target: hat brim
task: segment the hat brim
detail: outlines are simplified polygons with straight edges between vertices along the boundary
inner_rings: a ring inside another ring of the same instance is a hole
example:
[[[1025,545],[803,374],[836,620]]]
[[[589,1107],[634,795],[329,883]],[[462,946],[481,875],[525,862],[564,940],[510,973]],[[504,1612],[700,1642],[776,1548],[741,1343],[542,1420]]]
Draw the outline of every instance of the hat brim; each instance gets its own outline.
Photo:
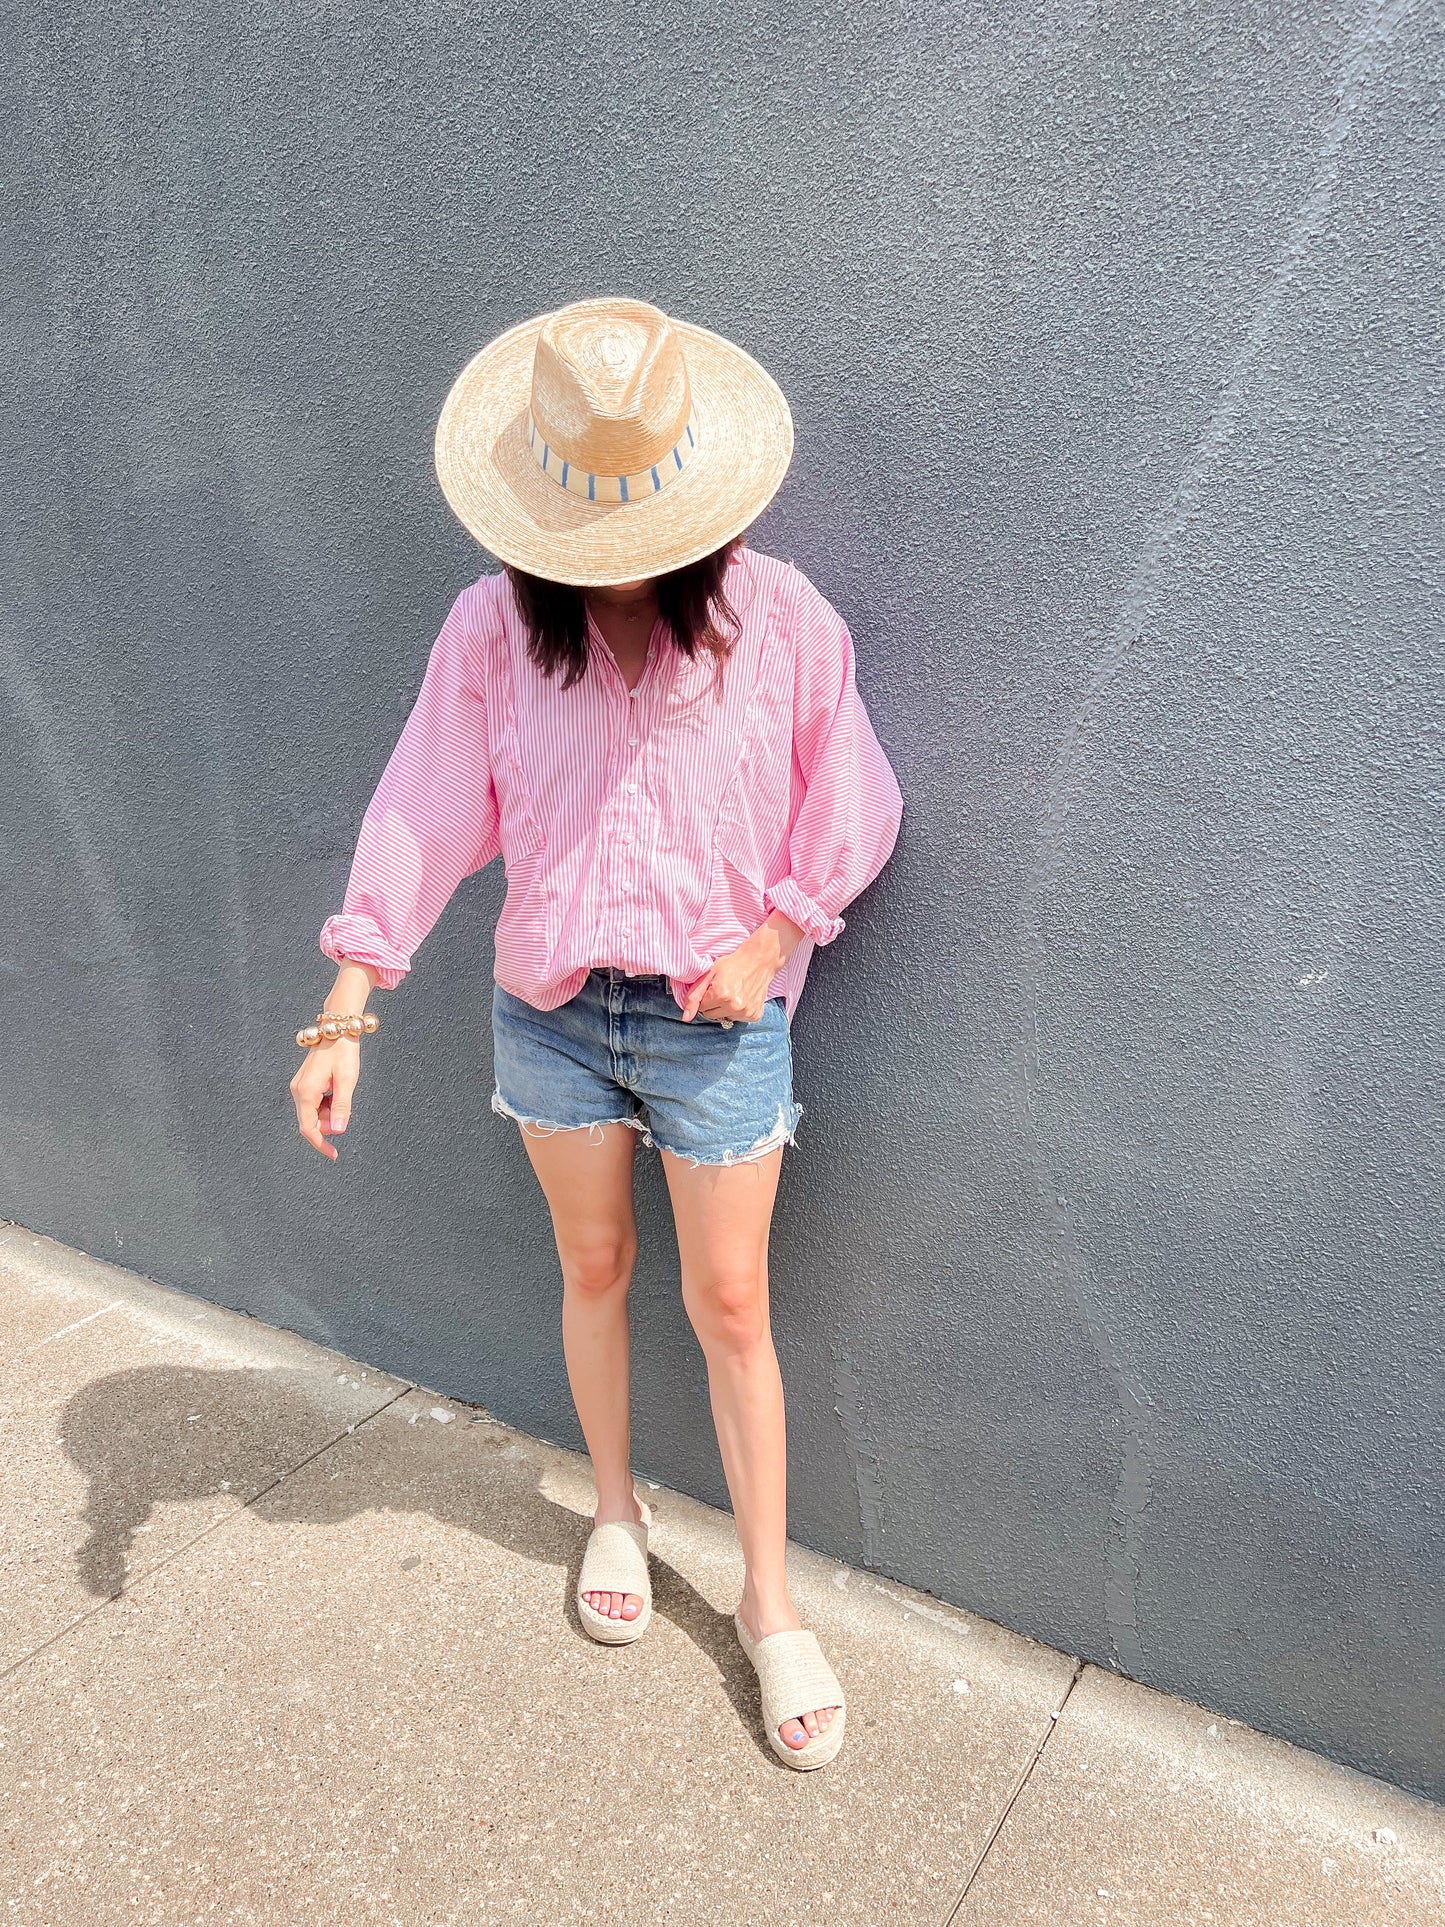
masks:
[[[435,466],[446,499],[466,529],[494,556],[533,575],[578,586],[603,586],[662,574],[709,555],[747,528],[777,492],[792,458],[793,432],[789,407],[778,385],[743,349],[708,330],[674,320],[686,359],[698,445],[684,472],[659,493],[628,503],[592,503],[564,489],[543,472],[529,445],[528,414],[536,340],[548,316],[521,323],[480,350],[458,376],[443,405],[435,436]]]

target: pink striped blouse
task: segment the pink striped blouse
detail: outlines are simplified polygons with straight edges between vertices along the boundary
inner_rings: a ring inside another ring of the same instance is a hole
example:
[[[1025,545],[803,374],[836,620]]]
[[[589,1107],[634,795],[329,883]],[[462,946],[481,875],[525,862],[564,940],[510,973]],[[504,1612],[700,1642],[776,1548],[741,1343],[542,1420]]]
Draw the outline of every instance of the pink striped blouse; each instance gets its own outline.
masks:
[[[432,647],[420,692],[365,813],[341,913],[326,920],[319,941],[328,957],[369,963],[394,988],[462,880],[502,854],[508,889],[496,932],[495,977],[510,992],[543,1011],[571,999],[594,966],[668,976],[680,1006],[694,982],[777,909],[806,935],[769,989],[795,1010],[813,945],[829,943],[844,928],[841,911],[885,865],[900,826],[901,794],[855,687],[852,643],[843,620],[801,573],[781,561],[742,549],[725,578],[742,630],[718,680],[711,657],[689,662],[656,626],[639,683],[630,693],[599,631],[589,622],[589,669],[570,690],[528,661],[524,629],[505,575],[487,575],[460,593]]]

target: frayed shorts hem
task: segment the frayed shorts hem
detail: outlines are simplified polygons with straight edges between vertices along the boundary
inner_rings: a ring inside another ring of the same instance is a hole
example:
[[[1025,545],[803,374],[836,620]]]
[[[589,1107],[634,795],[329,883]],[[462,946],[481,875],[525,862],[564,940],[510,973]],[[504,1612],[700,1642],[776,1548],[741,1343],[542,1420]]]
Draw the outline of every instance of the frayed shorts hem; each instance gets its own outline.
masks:
[[[590,1141],[601,1143],[602,1127],[618,1123],[637,1131],[644,1145],[667,1152],[693,1166],[730,1166],[760,1160],[783,1146],[795,1144],[797,1125],[802,1115],[802,1107],[794,1105],[791,1125],[785,1108],[780,1104],[777,1121],[772,1129],[745,1148],[706,1156],[667,1145],[655,1137],[645,1116],[637,1113],[601,1118],[570,1125],[527,1115],[508,1103],[499,1089],[494,1089],[491,1100],[492,1112],[516,1121],[525,1136],[548,1137],[565,1132],[588,1131]]]

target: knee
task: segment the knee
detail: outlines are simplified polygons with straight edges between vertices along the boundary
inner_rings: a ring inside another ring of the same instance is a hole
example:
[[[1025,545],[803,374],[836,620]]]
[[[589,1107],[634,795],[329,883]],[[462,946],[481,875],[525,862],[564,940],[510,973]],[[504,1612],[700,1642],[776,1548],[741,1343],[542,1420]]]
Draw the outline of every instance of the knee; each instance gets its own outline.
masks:
[[[588,1299],[597,1299],[626,1289],[630,1278],[636,1251],[636,1239],[619,1233],[603,1235],[571,1243],[561,1255],[564,1280],[567,1288]]]
[[[755,1273],[717,1275],[694,1282],[689,1297],[689,1312],[700,1343],[708,1357],[744,1358],[753,1355],[770,1337],[763,1306],[762,1279]]]

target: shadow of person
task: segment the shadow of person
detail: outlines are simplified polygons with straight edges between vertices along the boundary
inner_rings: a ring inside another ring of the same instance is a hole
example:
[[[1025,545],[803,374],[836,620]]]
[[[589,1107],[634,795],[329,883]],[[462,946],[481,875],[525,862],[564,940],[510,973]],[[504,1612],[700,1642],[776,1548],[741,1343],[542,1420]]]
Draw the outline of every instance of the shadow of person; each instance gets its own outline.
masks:
[[[336,1438],[336,1413],[321,1406],[315,1373],[277,1368],[195,1369],[143,1366],[99,1378],[75,1393],[64,1407],[61,1434],[67,1454],[86,1476],[85,1539],[76,1556],[82,1583],[94,1597],[112,1598],[124,1588],[134,1540],[157,1506],[230,1496],[266,1522],[329,1525],[371,1511],[423,1513],[527,1559],[565,1569],[566,1626],[575,1638],[588,1639],[576,1612],[575,1593],[591,1519],[545,1496],[531,1442],[497,1424],[464,1424],[460,1452],[453,1428],[407,1421],[395,1405],[357,1421],[353,1436]],[[756,1678],[736,1639],[730,1615],[714,1608],[680,1572],[652,1553],[653,1609],[687,1635],[716,1669],[735,1709],[762,1754],[782,1771],[759,1732]],[[308,1476],[307,1465],[321,1457],[338,1460],[330,1477]],[[320,1430],[327,1446],[314,1447]]]

